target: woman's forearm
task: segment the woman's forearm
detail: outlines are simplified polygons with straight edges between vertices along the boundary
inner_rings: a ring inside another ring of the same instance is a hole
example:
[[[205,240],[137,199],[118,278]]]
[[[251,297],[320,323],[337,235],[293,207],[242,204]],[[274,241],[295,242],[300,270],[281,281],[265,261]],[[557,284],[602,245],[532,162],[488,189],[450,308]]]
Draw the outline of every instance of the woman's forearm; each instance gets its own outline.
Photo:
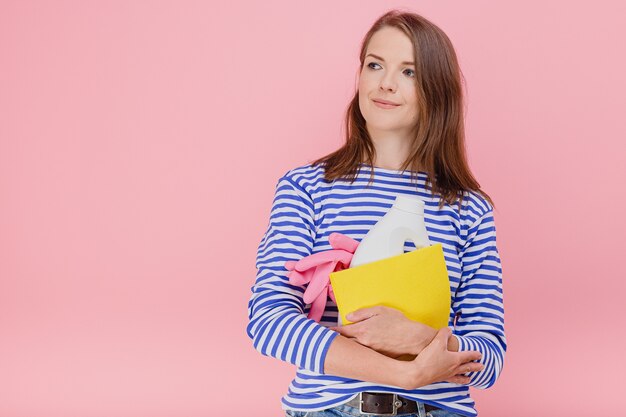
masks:
[[[400,358],[403,360],[412,360],[434,339],[437,333],[437,329],[433,328],[427,327],[420,323],[413,322],[409,331],[405,333],[405,338],[404,345],[407,346],[405,354]],[[453,352],[459,352],[459,343],[456,337],[451,336],[448,340],[447,350]]]
[[[335,337],[329,347],[324,360],[324,373],[384,385],[389,385],[411,390],[438,381],[445,381],[462,384],[469,383],[469,378],[460,374],[480,371],[484,368],[483,364],[474,362],[481,359],[482,353],[475,351],[457,352],[449,350],[449,339],[457,339],[452,336],[450,327],[441,328],[431,342],[413,361],[399,360],[389,357],[340,334]]]
[[[324,373],[349,378],[381,384],[403,387],[410,383],[410,376],[408,373],[407,363],[388,357],[369,348],[349,338],[338,335],[333,341],[328,349],[324,364]]]

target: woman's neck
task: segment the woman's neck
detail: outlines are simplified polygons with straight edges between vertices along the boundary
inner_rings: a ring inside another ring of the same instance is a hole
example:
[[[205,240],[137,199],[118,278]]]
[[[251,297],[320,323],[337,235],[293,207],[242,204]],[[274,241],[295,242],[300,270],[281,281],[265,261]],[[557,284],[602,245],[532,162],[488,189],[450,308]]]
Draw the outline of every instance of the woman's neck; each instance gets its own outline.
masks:
[[[394,170],[399,170],[403,163],[405,162],[409,155],[409,148],[407,143],[396,140],[392,140],[387,139],[378,142],[374,142],[376,152],[373,165],[377,167]]]

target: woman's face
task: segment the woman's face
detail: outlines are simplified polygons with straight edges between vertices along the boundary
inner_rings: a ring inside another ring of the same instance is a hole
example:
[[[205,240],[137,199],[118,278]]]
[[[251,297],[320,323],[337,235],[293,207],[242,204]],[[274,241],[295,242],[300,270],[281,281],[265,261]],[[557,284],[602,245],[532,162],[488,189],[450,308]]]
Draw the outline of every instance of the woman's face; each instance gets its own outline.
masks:
[[[391,27],[383,27],[372,36],[366,50],[366,54],[359,78],[359,105],[366,122],[369,132],[393,131],[402,134],[409,134],[415,126],[417,119],[417,100],[413,46],[411,41],[401,30]],[[375,104],[378,99],[384,100],[397,104],[386,108]]]

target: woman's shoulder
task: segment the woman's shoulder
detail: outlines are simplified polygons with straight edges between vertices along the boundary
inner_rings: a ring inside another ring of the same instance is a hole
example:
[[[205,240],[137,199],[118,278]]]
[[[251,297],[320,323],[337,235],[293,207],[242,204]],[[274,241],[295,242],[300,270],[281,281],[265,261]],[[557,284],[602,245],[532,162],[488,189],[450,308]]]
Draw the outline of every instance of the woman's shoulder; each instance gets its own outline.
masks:
[[[482,217],[486,214],[493,211],[493,206],[481,192],[477,190],[465,190],[463,193],[463,202],[461,208],[461,219],[465,221],[473,222]]]
[[[319,182],[324,180],[324,168],[320,165],[313,165],[311,162],[306,164],[297,166],[289,169],[280,177],[279,181],[285,180],[305,190],[308,190]]]

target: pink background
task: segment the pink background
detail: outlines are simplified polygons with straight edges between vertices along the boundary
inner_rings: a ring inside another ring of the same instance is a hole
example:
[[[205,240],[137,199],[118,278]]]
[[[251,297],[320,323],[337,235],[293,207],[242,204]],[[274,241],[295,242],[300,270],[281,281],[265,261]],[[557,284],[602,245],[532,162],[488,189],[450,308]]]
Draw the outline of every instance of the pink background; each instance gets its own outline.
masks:
[[[454,42],[468,86],[467,138],[471,166],[481,185],[495,200],[499,247],[503,264],[508,351],[502,376],[492,389],[472,391],[480,416],[573,416],[621,412],[624,382],[624,260],[626,157],[624,23],[624,1],[425,2],[355,1],[334,2],[64,1],[2,1],[0,11],[0,417],[45,416],[281,416],[280,401],[295,371],[291,365],[258,354],[246,335],[247,303],[254,280],[256,248],[267,225],[276,180],[288,170],[337,149],[343,139],[343,112],[355,88],[359,43],[373,21],[391,7],[409,7],[439,25]]]

